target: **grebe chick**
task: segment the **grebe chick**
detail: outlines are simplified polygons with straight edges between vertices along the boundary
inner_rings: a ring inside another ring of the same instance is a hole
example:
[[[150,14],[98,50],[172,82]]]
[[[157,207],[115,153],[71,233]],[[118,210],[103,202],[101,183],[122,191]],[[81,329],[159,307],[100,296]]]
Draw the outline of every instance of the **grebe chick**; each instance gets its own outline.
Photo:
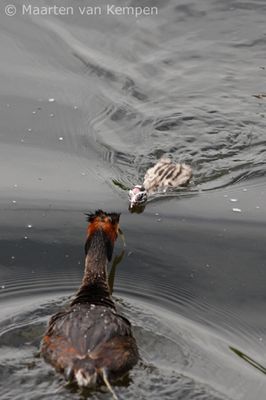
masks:
[[[130,208],[136,206],[143,205],[147,200],[149,195],[157,191],[161,190],[165,190],[168,188],[174,188],[188,184],[192,176],[192,171],[191,167],[185,164],[181,163],[173,163],[169,158],[163,157],[152,167],[148,169],[144,177],[143,184],[134,186],[134,188],[129,191],[129,196]]]
[[[137,363],[139,357],[136,342],[132,334],[130,322],[118,313],[110,292],[107,279],[107,263],[111,260],[115,241],[119,230],[119,214],[113,213],[107,213],[100,210],[87,216],[89,223],[85,248],[85,270],[81,285],[72,302],[66,309],[55,314],[50,320],[41,345],[41,354],[47,362],[51,364],[57,371],[64,373],[67,379],[76,382],[79,386],[93,387],[105,383],[116,399],[115,395],[110,384],[122,377]]]

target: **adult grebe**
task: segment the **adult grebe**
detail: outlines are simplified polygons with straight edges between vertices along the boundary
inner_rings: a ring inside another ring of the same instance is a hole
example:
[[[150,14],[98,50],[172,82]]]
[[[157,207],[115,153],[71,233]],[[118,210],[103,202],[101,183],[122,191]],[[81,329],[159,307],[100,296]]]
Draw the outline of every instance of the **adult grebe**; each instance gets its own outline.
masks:
[[[168,157],[163,157],[152,167],[148,169],[144,177],[143,185],[135,185],[134,188],[129,191],[129,196],[130,208],[133,208],[135,206],[144,205],[148,199],[148,195],[160,190],[165,190],[168,188],[173,188],[186,185],[190,180],[192,176],[192,171],[191,167],[185,164],[173,163]]]
[[[45,360],[54,366],[57,371],[64,373],[67,379],[74,381],[80,386],[93,387],[104,382],[112,393],[116,397],[110,384],[125,375],[138,361],[138,350],[135,340],[132,335],[130,322],[124,317],[118,314],[108,286],[107,275],[107,263],[111,260],[115,241],[119,230],[119,214],[113,213],[107,213],[99,210],[92,214],[88,214],[89,223],[85,248],[86,255],[84,276],[80,287],[74,299],[66,309],[57,313],[50,319],[49,324],[42,341],[41,354]]]

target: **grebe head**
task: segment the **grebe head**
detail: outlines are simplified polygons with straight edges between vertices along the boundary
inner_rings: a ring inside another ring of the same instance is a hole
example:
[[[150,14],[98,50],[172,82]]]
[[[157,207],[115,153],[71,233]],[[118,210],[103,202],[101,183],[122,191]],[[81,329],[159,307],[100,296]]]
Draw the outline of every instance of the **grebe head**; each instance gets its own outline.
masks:
[[[87,240],[85,246],[85,254],[87,254],[92,242],[93,237],[97,236],[98,240],[104,240],[105,246],[106,244],[107,257],[109,261],[111,260],[115,239],[116,241],[119,231],[119,222],[120,214],[116,213],[108,213],[98,209],[95,213],[90,213],[86,214],[88,218],[89,225],[87,231]]]
[[[147,193],[145,189],[142,185],[135,185],[133,189],[129,190],[129,196],[130,208],[132,208],[135,206],[143,205],[147,200]]]

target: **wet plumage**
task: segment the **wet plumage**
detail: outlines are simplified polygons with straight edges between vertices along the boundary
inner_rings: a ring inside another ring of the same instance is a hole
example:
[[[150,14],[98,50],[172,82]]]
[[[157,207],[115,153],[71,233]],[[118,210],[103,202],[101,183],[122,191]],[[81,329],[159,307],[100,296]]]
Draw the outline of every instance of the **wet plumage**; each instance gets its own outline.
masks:
[[[192,176],[192,171],[191,167],[183,163],[173,163],[169,158],[163,157],[152,167],[148,169],[144,177],[142,185],[137,185],[129,191],[129,199],[131,207],[138,205],[144,204],[147,200],[149,195],[150,195],[161,190],[165,190],[168,188],[174,188],[188,184]]]
[[[124,317],[117,313],[115,304],[111,296],[108,285],[106,267],[112,256],[113,246],[117,236],[119,218],[119,214],[107,214],[100,210],[89,217],[90,222],[85,249],[86,253],[85,270],[81,286],[69,307],[53,316],[50,321],[42,342],[41,353],[45,360],[54,366],[56,370],[65,374],[66,378],[77,382],[78,386],[94,386],[104,382],[108,385],[124,375],[135,365],[138,359],[138,352],[135,340],[132,335],[130,322]]]
[[[162,158],[156,165],[148,169],[144,177],[143,185],[146,191],[150,194],[164,188],[181,186],[187,184],[191,178],[192,174],[192,170],[191,167],[185,164],[174,163],[168,158]]]

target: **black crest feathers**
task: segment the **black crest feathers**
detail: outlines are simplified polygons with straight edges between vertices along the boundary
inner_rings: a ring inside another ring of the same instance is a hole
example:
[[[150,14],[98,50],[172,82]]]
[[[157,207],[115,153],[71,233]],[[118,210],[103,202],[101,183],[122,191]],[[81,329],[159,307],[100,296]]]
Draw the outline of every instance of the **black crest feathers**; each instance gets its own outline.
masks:
[[[85,214],[87,217],[87,221],[91,223],[98,217],[99,218],[103,218],[108,217],[110,218],[112,223],[115,224],[115,223],[119,223],[120,213],[107,213],[100,209],[99,209],[94,212],[86,213]]]

